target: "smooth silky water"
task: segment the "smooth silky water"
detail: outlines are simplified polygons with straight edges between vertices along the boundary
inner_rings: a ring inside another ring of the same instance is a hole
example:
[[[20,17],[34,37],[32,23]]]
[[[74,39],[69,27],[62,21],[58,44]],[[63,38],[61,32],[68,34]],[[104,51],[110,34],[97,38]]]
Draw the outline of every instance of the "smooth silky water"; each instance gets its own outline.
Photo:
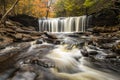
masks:
[[[44,19],[46,18],[40,19],[38,20],[39,24],[39,30],[41,33],[41,31],[56,32],[85,32],[85,31],[89,25],[91,21],[92,17],[90,16],[83,15],[85,16],[73,17],[68,17],[56,18],[52,18]]]
[[[70,45],[57,45],[55,49],[51,50],[48,55],[45,56],[55,61],[55,65],[56,67],[51,69],[51,70],[54,74],[55,75],[59,77],[68,79],[69,80],[120,80],[119,76],[115,74],[111,70],[109,74],[109,72],[104,72],[101,70],[99,70],[95,67],[88,67],[90,66],[94,66],[82,56],[80,49],[79,49],[74,46],[70,49],[68,49],[66,48]],[[66,34],[73,34],[75,32],[85,32],[88,27],[90,27],[90,26],[92,22],[92,18],[91,14],[90,16],[83,15],[85,16],[74,17],[70,17],[56,18],[43,19],[39,19],[39,31],[46,31],[51,33],[51,32],[56,34],[60,34],[59,36],[63,37],[61,38],[67,41],[65,42],[68,42],[72,39],[70,38],[65,38],[67,37],[63,35]]]
[[[86,58],[82,56],[80,49],[75,46],[74,46],[70,49],[68,49],[69,45],[68,44],[60,45],[55,45],[47,43],[46,42],[42,44],[34,44],[35,42],[36,41],[32,42],[31,41],[31,46],[26,53],[21,55],[21,56],[28,55],[35,55],[35,53],[34,53],[39,47],[44,45],[48,46],[46,50],[48,49],[49,47],[49,49],[54,46],[54,48],[53,48],[49,51],[48,52],[48,54],[44,55],[49,58],[55,62],[55,68],[50,68],[50,71],[56,76],[61,78],[65,78],[65,80],[120,80],[119,75],[114,74],[114,71],[112,74],[112,70],[109,74],[109,72],[104,72],[100,70],[96,70],[98,69],[94,67],[89,67],[89,65],[93,65],[90,62],[85,59]],[[69,42],[70,40],[71,42],[72,44],[72,39],[71,41],[69,37],[68,39],[67,36],[65,40]],[[9,47],[4,50],[9,50],[17,47]],[[47,51],[45,52],[46,53]]]
[[[56,76],[65,78],[65,77],[69,79],[70,80],[120,80],[118,76],[115,76],[114,74],[103,72],[91,67],[85,66],[88,65],[93,65],[89,63],[91,62],[86,61],[85,58],[86,57],[83,57],[79,49],[75,47],[74,46],[71,50],[67,50],[66,47],[68,45],[60,45],[58,46],[57,47],[57,48],[52,50],[51,52],[50,50],[50,54],[47,55],[47,56],[55,61],[56,67],[55,69],[51,69],[52,71]],[[80,59],[78,60],[74,59],[77,58],[76,57]]]

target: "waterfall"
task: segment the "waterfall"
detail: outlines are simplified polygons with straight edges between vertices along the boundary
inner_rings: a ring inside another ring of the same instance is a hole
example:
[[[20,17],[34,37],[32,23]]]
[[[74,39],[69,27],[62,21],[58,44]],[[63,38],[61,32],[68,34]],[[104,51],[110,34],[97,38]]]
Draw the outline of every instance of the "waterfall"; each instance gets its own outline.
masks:
[[[39,19],[39,29],[40,33],[41,31],[56,32],[85,32],[86,30],[89,26],[89,21],[92,21],[90,20],[91,18],[92,17],[87,17],[85,14],[84,16],[74,17],[70,17],[56,18],[41,19]]]

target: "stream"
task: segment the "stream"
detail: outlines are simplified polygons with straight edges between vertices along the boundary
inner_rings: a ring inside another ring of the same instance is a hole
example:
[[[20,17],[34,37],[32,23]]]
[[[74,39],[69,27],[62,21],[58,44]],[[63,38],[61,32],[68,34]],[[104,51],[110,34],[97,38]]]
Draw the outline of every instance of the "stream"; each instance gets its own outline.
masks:
[[[16,43],[9,46],[4,49],[0,49],[0,80],[120,80],[120,57],[109,49],[107,49],[103,48],[96,43],[90,40],[96,37],[101,37],[99,36],[88,35],[81,33],[54,33],[57,37],[58,42],[54,43],[50,42],[50,41],[43,38],[30,42]],[[111,44],[112,46],[112,42],[110,43],[105,42],[107,43],[100,43],[101,45],[106,44],[106,46]],[[120,39],[116,39],[117,42]]]

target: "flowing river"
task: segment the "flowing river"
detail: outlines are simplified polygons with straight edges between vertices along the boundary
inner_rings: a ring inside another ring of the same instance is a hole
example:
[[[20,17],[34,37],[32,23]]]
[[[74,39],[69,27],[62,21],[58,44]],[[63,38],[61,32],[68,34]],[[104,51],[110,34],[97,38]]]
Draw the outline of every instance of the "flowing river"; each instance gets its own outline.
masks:
[[[112,58],[112,61],[118,61],[119,62],[117,62],[113,64],[113,62],[110,63],[108,59],[108,62],[106,57],[108,54],[109,53],[105,50],[93,45],[91,45],[87,43],[91,37],[91,36],[80,35],[78,34],[72,34],[74,33],[68,34],[69,33],[64,34],[60,33],[62,34],[56,34],[60,42],[59,44],[55,44],[51,43],[47,40],[42,40],[44,39],[37,40],[30,43],[27,43],[15,44],[4,49],[0,50],[1,55],[10,53],[9,56],[13,55],[11,54],[16,54],[10,58],[7,59],[7,61],[4,61],[4,58],[0,60],[1,63],[3,59],[4,62],[2,63],[0,68],[4,70],[3,71],[1,70],[0,76],[0,80],[120,80],[120,70],[119,65],[118,66],[114,66],[114,64],[118,64],[120,63],[118,58],[117,60],[115,59],[117,58]],[[90,54],[86,56],[86,52],[83,52],[83,50],[88,52]],[[10,66],[9,68],[5,68],[6,66]]]

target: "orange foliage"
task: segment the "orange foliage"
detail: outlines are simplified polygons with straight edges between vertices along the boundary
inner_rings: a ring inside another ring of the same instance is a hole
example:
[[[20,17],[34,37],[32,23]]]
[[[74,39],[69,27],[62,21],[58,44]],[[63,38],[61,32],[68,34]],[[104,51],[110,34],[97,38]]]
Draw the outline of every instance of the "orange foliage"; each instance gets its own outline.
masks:
[[[25,14],[37,17],[45,17],[46,15],[47,10],[48,10],[47,6],[48,2],[48,0],[20,0],[20,1],[17,7],[18,7],[17,13],[18,12],[20,14]],[[54,13],[50,10],[52,9],[49,9],[50,13],[49,11],[49,17],[53,17],[54,15]]]

